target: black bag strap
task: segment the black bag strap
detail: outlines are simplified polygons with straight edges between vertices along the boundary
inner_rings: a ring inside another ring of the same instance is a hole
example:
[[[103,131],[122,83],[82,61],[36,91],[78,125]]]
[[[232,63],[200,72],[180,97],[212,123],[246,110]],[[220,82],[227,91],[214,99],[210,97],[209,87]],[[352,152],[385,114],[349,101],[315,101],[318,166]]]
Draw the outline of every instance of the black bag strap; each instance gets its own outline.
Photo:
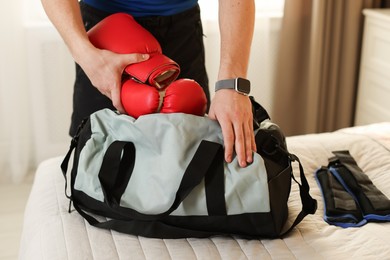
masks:
[[[189,164],[183,177],[178,193],[181,196],[176,196],[176,199],[172,209],[170,210],[169,214],[174,211],[193,189],[196,186],[205,178],[206,185],[208,180],[218,180],[214,185],[215,189],[213,192],[222,192],[222,196],[224,196],[224,167],[223,169],[224,156],[223,145],[213,142],[202,140],[193,158]],[[226,206],[224,197],[210,195],[215,199],[216,203],[212,204],[217,208],[216,214],[221,214],[218,212],[226,212]],[[211,211],[208,203],[208,211]],[[206,191],[206,197],[207,195],[207,189]]]
[[[63,175],[65,179],[65,196],[70,200],[69,209],[69,213],[70,211],[71,204],[72,198],[70,194],[69,196],[67,192],[68,184],[67,175],[69,162],[72,154],[74,150],[77,146],[79,142],[80,134],[82,130],[87,123],[89,119],[85,117],[79,125],[77,130],[76,133],[71,140],[70,146],[68,151],[63,160],[60,166]]]
[[[302,205],[302,208],[300,212],[295,219],[291,226],[281,234],[281,237],[287,234],[288,233],[297,225],[309,214],[313,214],[316,212],[317,208],[317,201],[311,197],[310,192],[309,194],[310,189],[309,185],[305,176],[304,170],[302,165],[298,157],[295,155],[287,152],[291,162],[297,162],[299,165],[299,167],[301,183],[298,182],[295,178],[293,174],[291,174],[292,179],[299,185],[300,196]]]
[[[135,210],[126,208],[121,208],[125,216],[123,219],[145,221],[151,221],[160,219],[168,215],[178,208],[181,203],[194,188],[201,182],[203,178],[209,179],[216,191],[209,191],[208,197],[211,197],[214,202],[210,204],[207,201],[208,210],[215,214],[226,214],[226,207],[224,198],[212,196],[218,192],[224,184],[223,179],[224,175],[223,160],[223,146],[217,143],[203,140],[200,144],[191,161],[186,169],[172,205],[168,210],[162,213],[154,215],[140,213]],[[102,187],[104,191],[105,198],[117,211],[119,206],[112,198],[114,197],[110,193],[114,186],[115,180],[110,180],[111,172],[112,169],[121,169],[120,164],[120,156],[122,149],[130,142],[116,141],[107,149],[99,175],[99,179],[103,180]],[[111,228],[121,223],[113,219],[101,222],[83,210],[75,201],[73,207],[92,225],[104,228]],[[129,149],[129,153],[135,152],[135,149]],[[224,187],[222,188],[222,197],[224,193]],[[210,208],[216,206],[216,210]]]
[[[209,172],[205,176],[205,185],[206,203],[209,216],[223,216],[227,215],[226,203],[225,198],[225,183],[224,164],[224,160],[223,149],[221,149],[213,161],[211,166],[209,168]],[[204,153],[202,160],[208,160],[209,153]]]
[[[118,141],[114,141],[108,148],[103,158],[102,164],[98,176],[99,180],[101,184],[102,190],[107,203],[113,202],[117,204],[127,185],[127,184],[131,177],[133,170],[135,162],[135,147],[132,142]]]
[[[265,134],[259,131],[255,136],[257,145],[260,148],[258,152],[277,163],[280,162],[281,157],[287,156],[290,164],[296,161],[299,165],[300,176],[301,184],[296,179],[291,171],[291,177],[299,186],[300,196],[301,200],[302,208],[300,212],[290,227],[279,236],[282,237],[288,233],[297,225],[309,214],[314,214],[317,209],[317,201],[311,197],[310,192],[310,187],[306,178],[303,167],[299,159],[296,155],[290,153],[282,143],[280,139],[273,135],[266,134],[267,138],[264,138]]]
[[[254,130],[258,129],[260,127],[260,123],[265,120],[270,119],[270,117],[268,113],[265,108],[258,103],[253,96],[249,96],[252,106],[253,122],[253,126]]]
[[[71,195],[68,195],[67,191],[68,185],[67,176],[69,161],[71,157],[73,151],[76,147],[77,145],[77,141],[74,141],[74,139],[72,139],[70,147],[62,162],[60,166],[62,171],[62,173],[65,179],[65,196],[69,199],[71,200]]]

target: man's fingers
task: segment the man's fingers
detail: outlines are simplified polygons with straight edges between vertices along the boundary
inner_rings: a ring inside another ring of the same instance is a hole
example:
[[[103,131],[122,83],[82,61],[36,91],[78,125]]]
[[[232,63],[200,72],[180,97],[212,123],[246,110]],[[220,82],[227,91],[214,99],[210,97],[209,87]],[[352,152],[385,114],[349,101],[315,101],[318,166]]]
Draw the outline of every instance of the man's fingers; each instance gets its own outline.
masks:
[[[129,54],[124,56],[123,62],[125,66],[128,65],[135,63],[141,62],[149,59],[149,54],[145,54],[133,53],[134,54]]]
[[[224,142],[225,156],[225,161],[229,163],[233,160],[233,152],[234,146],[235,134],[231,123],[226,121],[221,121],[223,120],[219,121],[221,128]]]
[[[235,135],[235,148],[234,148],[237,154],[237,158],[240,166],[245,167],[249,164],[253,162],[253,154],[256,150],[256,145],[254,135],[252,122],[249,124],[247,123],[248,121],[240,123],[237,123],[235,129],[234,127]]]
[[[111,98],[113,105],[121,114],[125,113],[125,111],[122,105],[121,101],[120,90],[120,86],[118,85],[114,87],[113,88],[111,92]]]
[[[215,96],[211,105],[209,113],[209,118],[217,120],[221,126],[225,149],[225,159],[227,163],[231,162],[235,151],[239,165],[242,167],[246,167],[248,163],[253,163],[253,151],[256,151],[256,147],[253,129],[253,125],[252,118],[253,120],[251,105],[249,99],[235,92],[220,90]],[[226,102],[227,99],[230,102]]]
[[[251,136],[250,129],[239,123],[234,124],[230,121],[221,123],[220,120],[222,130],[222,134],[224,139],[225,151],[225,158],[226,162],[230,163],[233,158],[233,153],[235,149],[238,162],[241,167],[246,167],[247,163],[251,163],[253,160],[252,140],[255,140]]]
[[[249,124],[248,123],[244,129],[245,135],[245,139],[246,157],[246,162],[248,163],[252,163],[253,161],[253,152],[257,151],[256,150],[256,145],[254,136],[253,131],[253,125],[251,121]]]
[[[241,167],[246,167],[247,163],[245,142],[244,135],[244,128],[242,124],[239,124],[237,122],[234,128],[235,136],[235,148],[237,155],[238,162]]]

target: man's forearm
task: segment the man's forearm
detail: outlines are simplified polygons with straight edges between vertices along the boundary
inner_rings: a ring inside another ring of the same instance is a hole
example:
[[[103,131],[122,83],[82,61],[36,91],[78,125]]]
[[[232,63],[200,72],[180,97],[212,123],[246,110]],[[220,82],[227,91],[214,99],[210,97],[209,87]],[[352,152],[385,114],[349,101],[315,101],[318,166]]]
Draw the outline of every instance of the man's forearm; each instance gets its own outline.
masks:
[[[60,34],[64,41],[68,47],[74,59],[77,61],[80,57],[87,49],[92,47],[92,45],[89,41],[84,27],[81,15],[80,10],[79,4],[77,0],[41,0],[46,13],[49,18]]]
[[[251,45],[253,36],[255,13],[255,5],[253,0],[219,0],[219,23],[221,38],[221,58],[218,79],[222,79],[238,77],[246,77],[248,66]]]

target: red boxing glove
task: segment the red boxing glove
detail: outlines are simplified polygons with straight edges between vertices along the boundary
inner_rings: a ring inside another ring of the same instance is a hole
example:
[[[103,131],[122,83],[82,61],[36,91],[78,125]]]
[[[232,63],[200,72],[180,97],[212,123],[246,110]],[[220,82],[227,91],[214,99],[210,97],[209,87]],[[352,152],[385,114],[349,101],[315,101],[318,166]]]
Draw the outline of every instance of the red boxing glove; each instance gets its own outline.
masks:
[[[204,116],[207,108],[207,99],[205,94],[202,88],[196,81],[188,79],[180,79],[175,81],[169,86],[167,88],[160,113],[176,113],[178,112],[196,115],[200,116]]]
[[[97,48],[109,50],[113,52],[122,54],[139,53],[146,53],[150,55],[149,59],[145,61],[128,65],[124,71],[141,82],[154,86],[159,89],[163,89],[173,82],[179,76],[180,69],[178,64],[166,56],[162,54],[162,50],[160,45],[153,35],[134,20],[133,16],[123,13],[116,13],[105,18],[88,31],[88,37],[92,44]]]
[[[155,88],[145,84],[134,81],[136,80],[129,79],[123,83],[121,91],[121,102],[127,114],[135,118],[137,118],[142,115],[150,114],[159,112],[164,113],[186,113],[200,116],[204,116],[207,108],[207,98],[201,86],[196,81],[188,79],[181,79],[174,82],[165,89],[165,96],[161,98],[160,96],[164,95],[164,91],[159,91]]]
[[[129,79],[123,83],[121,91],[121,101],[124,108],[127,114],[135,118],[137,118],[142,115],[154,113],[158,112],[160,103],[160,96],[159,91],[155,88],[145,84],[137,82],[131,79]]]

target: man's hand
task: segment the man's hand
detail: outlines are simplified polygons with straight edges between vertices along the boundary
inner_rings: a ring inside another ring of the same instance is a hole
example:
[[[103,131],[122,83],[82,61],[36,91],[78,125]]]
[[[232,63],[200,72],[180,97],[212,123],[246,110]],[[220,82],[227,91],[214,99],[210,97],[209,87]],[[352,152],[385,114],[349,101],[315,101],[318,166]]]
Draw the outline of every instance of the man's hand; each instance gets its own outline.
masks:
[[[104,95],[111,99],[114,107],[121,113],[126,113],[122,105],[120,95],[122,75],[126,66],[130,64],[144,61],[149,58],[149,54],[118,54],[110,51],[93,48],[89,54],[83,57],[90,57],[87,59],[83,59],[82,63],[79,64],[87,75],[93,85]]]
[[[118,54],[105,50],[95,48],[89,40],[87,33],[85,29],[78,0],[42,0],[43,7],[49,18],[60,34],[70,51],[75,62],[79,64],[93,84],[100,92],[108,97],[112,100],[113,105],[120,113],[125,113],[120,98],[120,93],[122,74],[125,67],[130,64],[147,60],[150,56],[142,54]]]
[[[235,150],[240,167],[246,167],[248,163],[252,163],[253,159],[253,152],[256,151],[256,147],[253,129],[253,116],[251,103],[249,97],[243,95],[238,93],[233,90],[225,89],[221,89],[215,93],[215,95],[211,103],[209,114],[210,118],[218,121],[221,126],[225,148],[225,158],[226,162],[231,162],[233,158],[233,151]]]

